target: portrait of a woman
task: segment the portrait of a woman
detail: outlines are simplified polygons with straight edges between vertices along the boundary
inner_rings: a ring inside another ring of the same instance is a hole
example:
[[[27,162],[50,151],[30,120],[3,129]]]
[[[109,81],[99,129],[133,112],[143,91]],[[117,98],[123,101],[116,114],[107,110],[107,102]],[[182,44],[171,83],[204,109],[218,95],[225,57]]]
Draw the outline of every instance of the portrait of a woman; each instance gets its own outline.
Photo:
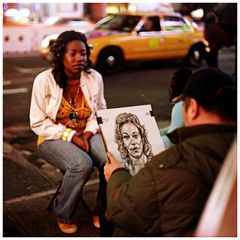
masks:
[[[152,149],[151,145],[148,140],[146,130],[142,124],[141,126],[139,119],[135,114],[129,113],[124,113],[119,114],[116,118],[115,123],[115,141],[118,146],[118,150],[123,161],[123,165],[128,169],[132,175],[136,174],[146,163],[148,161],[152,158],[153,154],[152,153]]]

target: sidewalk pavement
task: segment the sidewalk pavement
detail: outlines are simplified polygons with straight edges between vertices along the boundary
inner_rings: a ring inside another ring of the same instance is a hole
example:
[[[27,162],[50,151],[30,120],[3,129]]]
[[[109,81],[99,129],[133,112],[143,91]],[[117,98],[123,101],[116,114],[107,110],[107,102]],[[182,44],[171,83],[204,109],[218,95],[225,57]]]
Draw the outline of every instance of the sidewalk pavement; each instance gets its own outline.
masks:
[[[84,208],[81,209],[79,223],[79,232],[70,235],[62,233],[57,226],[55,214],[53,209],[47,210],[50,199],[55,192],[62,178],[60,171],[53,167],[37,155],[36,148],[36,142],[37,138],[28,126],[14,126],[3,129],[3,237],[64,237],[68,236],[75,237],[100,237],[100,231],[92,225],[92,218]],[[98,178],[97,171],[94,172],[84,188],[83,197],[92,211],[95,206],[98,187]],[[158,122],[158,128],[167,126],[170,122]]]
[[[79,231],[75,234],[71,235],[67,235],[61,232],[58,228],[53,210],[47,210],[48,203],[62,178],[61,173],[56,169],[37,156],[36,149],[36,137],[28,126],[20,126],[3,128],[3,237],[64,237],[68,236],[81,237],[99,237],[99,230],[92,226],[91,218],[86,211],[82,209],[79,221]],[[94,208],[98,185],[98,178],[95,172],[84,188],[84,198],[91,208]],[[221,61],[228,59],[226,67],[228,71],[224,70],[230,74],[234,72],[234,67],[229,59],[234,59],[235,49],[226,49],[225,55],[220,53],[220,64],[226,64],[226,61]],[[170,122],[158,122],[158,128],[167,126]]]
[[[81,211],[79,222],[79,232],[70,235],[62,233],[57,226],[54,210],[46,210],[52,196],[62,178],[61,173],[56,169],[37,156],[36,149],[36,138],[29,128],[24,126],[5,128],[3,131],[3,217],[3,237],[64,237],[68,236],[79,237],[99,237],[99,230],[92,225],[91,217],[83,207]],[[94,172],[91,178],[87,183],[84,189],[83,197],[91,209],[94,209],[98,185],[98,178],[96,173]]]

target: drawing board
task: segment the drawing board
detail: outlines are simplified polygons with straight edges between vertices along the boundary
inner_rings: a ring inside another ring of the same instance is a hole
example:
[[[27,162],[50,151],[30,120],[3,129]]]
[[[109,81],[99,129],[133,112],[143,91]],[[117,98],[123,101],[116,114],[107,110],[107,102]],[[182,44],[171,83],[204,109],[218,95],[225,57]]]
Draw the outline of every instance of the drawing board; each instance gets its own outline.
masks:
[[[97,111],[97,118],[98,122],[105,144],[106,150],[112,153],[118,161],[119,160],[123,165],[126,159],[122,157],[120,149],[125,147],[121,146],[119,149],[119,141],[116,140],[116,136],[121,139],[121,136],[124,140],[122,145],[127,146],[126,142],[135,141],[134,138],[138,138],[136,132],[140,131],[140,136],[142,139],[144,134],[145,140],[143,141],[148,141],[148,149],[150,145],[152,156],[159,154],[160,152],[164,150],[164,145],[160,135],[159,131],[152,109],[151,105],[150,105],[129,106],[131,107],[116,108],[101,110]],[[133,160],[138,158],[134,155],[137,155],[138,150],[137,149],[137,144],[132,143],[128,150],[129,150],[130,156],[132,151]],[[133,124],[123,126],[126,122],[125,121],[132,123]],[[139,122],[141,126],[141,132],[138,128]],[[144,162],[146,162],[146,157],[148,161],[149,160],[146,156]],[[135,119],[135,123],[130,122]],[[121,128],[119,126],[119,122],[121,122]],[[121,129],[120,134],[117,130]],[[143,150],[147,147],[143,146]],[[134,164],[137,164],[136,160]],[[125,129],[123,133],[123,129]],[[122,155],[126,155],[125,153]],[[132,126],[135,125],[136,127]]]

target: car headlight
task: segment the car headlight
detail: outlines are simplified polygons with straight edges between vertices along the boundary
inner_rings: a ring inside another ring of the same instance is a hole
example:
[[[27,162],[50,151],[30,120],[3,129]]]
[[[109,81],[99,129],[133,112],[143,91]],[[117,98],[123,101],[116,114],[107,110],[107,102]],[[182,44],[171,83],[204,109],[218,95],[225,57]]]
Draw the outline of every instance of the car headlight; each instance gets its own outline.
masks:
[[[91,43],[87,45],[91,48],[93,48],[93,44]]]
[[[41,44],[41,48],[48,48],[50,44],[50,40],[47,38],[43,39],[43,40]]]

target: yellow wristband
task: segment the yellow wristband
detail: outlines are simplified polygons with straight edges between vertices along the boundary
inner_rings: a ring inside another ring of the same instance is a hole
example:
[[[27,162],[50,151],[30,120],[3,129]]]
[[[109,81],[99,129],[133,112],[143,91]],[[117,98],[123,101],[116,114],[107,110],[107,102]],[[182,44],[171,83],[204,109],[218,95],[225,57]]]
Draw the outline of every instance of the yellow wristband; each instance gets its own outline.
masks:
[[[62,140],[67,141],[68,139],[69,134],[73,131],[72,129],[68,128],[66,130],[65,128],[65,132],[64,130],[62,137]]]
[[[71,141],[73,137],[76,132],[77,131],[73,130],[69,133],[67,140],[67,141],[71,142]]]

